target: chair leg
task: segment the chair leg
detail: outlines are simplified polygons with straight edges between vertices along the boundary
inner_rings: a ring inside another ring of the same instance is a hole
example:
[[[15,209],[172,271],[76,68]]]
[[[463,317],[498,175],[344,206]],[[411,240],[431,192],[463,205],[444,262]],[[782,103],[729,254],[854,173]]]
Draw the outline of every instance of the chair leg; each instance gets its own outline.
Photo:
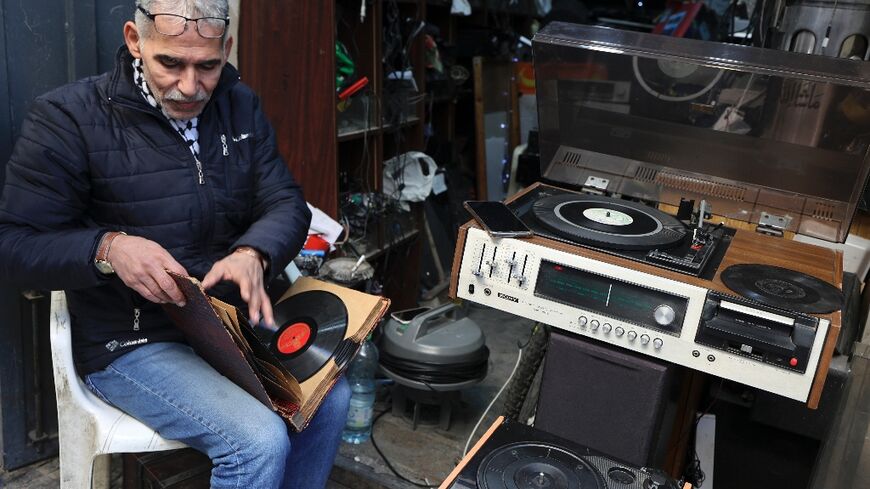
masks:
[[[93,464],[90,453],[65,456],[62,450],[60,456],[60,489],[87,489],[91,488],[91,475]]]
[[[59,440],[60,489],[91,489],[92,473],[95,467],[95,457],[96,449],[84,434],[71,434],[61,433]],[[106,488],[109,486],[101,486]]]
[[[111,467],[111,455],[107,454],[94,457],[93,467],[92,489],[110,489],[110,483],[111,475],[110,471]]]

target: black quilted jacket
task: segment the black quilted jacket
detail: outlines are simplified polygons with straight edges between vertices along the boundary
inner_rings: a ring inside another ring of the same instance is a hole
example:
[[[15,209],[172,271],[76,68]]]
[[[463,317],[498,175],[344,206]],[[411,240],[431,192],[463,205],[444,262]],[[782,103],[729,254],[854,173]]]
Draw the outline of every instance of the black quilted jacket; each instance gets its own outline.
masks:
[[[190,274],[201,279],[215,263],[236,247],[248,244],[268,254],[272,273],[280,271],[301,249],[311,217],[301,192],[276,149],[275,136],[252,91],[239,82],[238,72],[227,64],[212,97],[199,118],[199,141],[204,180],[200,182],[194,159],[186,144],[161,113],[147,104],[132,83],[131,55],[122,47],[113,72],[75,82],[39,97],[34,103],[9,160],[0,208],[0,280],[24,288],[66,290],[73,323],[74,358],[81,375],[106,367],[115,358],[144,343],[182,340],[161,309],[124,285],[116,276],[102,276],[92,264],[101,235],[114,229],[161,243]],[[238,302],[237,290],[225,283],[212,292],[232,302]]]

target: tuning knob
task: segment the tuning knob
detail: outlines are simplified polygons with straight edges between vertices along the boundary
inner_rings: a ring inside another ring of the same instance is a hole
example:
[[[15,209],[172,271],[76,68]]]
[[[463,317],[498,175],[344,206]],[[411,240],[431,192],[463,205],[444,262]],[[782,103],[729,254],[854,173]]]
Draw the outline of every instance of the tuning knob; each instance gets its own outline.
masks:
[[[654,312],[654,318],[657,324],[663,326],[667,326],[671,324],[674,320],[676,315],[674,309],[668,305],[664,304],[657,307]]]

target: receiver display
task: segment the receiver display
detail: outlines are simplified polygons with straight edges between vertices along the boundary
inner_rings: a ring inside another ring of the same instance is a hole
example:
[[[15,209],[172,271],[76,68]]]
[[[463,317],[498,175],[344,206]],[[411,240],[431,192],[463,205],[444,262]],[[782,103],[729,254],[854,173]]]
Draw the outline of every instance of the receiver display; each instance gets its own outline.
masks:
[[[542,260],[535,288],[535,295],[619,320],[678,336],[681,331],[688,300],[684,298],[633,284],[548,261]]]

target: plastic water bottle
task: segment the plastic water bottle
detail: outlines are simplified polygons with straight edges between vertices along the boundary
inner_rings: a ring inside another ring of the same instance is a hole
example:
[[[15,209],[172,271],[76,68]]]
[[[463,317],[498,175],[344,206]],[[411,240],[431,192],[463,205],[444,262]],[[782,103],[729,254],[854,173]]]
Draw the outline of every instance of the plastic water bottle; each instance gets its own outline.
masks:
[[[346,374],[352,392],[346,425],[342,433],[342,439],[347,443],[359,444],[368,440],[371,435],[373,415],[373,406],[375,398],[375,385],[374,378],[378,363],[378,349],[368,338],[362,343],[358,352],[349,366]]]

